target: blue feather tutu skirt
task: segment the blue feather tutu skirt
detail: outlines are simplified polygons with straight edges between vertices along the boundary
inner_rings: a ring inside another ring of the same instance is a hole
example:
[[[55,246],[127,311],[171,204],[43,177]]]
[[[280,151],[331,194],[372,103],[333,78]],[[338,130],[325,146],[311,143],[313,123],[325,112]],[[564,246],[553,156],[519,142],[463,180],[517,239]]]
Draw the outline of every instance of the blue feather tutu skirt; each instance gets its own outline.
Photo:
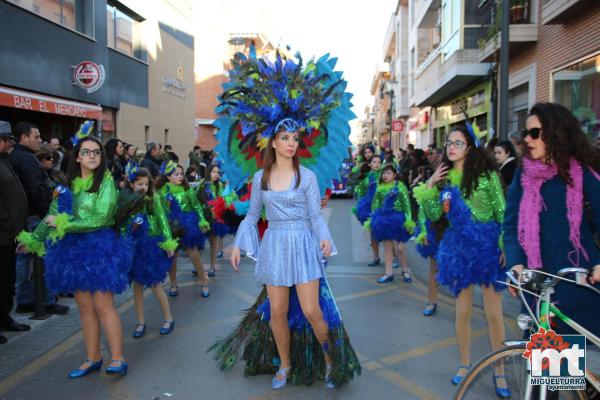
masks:
[[[133,241],[121,236],[111,228],[103,228],[97,231],[82,233],[69,233],[52,245],[48,240],[46,254],[44,258],[45,266],[45,280],[49,291],[56,293],[73,293],[77,291],[90,292],[105,292],[120,293],[127,288],[129,281],[128,275],[131,267],[133,252]]]
[[[231,229],[228,225],[215,221],[214,220],[211,224],[210,235],[214,235],[220,238],[224,237],[229,234],[231,233]]]
[[[449,196],[451,200],[450,210],[447,215],[450,225],[440,243],[436,258],[439,270],[437,278],[438,283],[448,287],[454,296],[458,296],[461,291],[471,285],[493,286],[498,292],[507,286],[496,281],[504,281],[504,271],[500,265],[501,251],[499,247],[499,240],[501,228],[500,224],[494,221],[486,222],[480,222],[473,220],[470,210],[456,187],[449,187],[440,196]]]
[[[372,237],[375,241],[380,242],[390,240],[404,243],[408,241],[412,235],[405,229],[404,224],[406,222],[406,218],[404,212],[388,209],[382,207],[374,211],[371,217],[371,227]]]
[[[130,273],[130,281],[149,287],[162,283],[165,279],[172,263],[172,259],[169,258],[166,251],[162,250],[159,246],[161,242],[161,237],[144,234],[134,239],[134,246],[135,251],[132,263],[132,267]]]
[[[213,344],[209,350],[215,352],[215,359],[222,370],[231,369],[240,358],[245,361],[245,375],[272,374],[279,370],[280,360],[270,326],[270,305],[265,285],[261,292],[255,303],[248,311],[243,320],[229,336]],[[291,288],[289,300],[288,319],[290,330],[290,354],[292,367],[290,381],[295,384],[311,385],[316,380],[324,380],[325,366],[323,349],[302,311],[295,288]],[[329,339],[328,348],[333,367],[331,376],[336,386],[342,385],[361,373],[361,367],[357,355],[352,347],[327,280],[322,277],[319,282],[319,304],[329,329]]]
[[[180,242],[184,248],[192,248],[196,247],[200,250],[204,249],[206,237],[199,228],[199,218],[197,213],[193,211],[188,212],[182,211],[172,211],[169,215],[169,219],[177,226],[181,228],[183,232]]]
[[[356,210],[356,216],[358,220],[363,225],[367,219],[371,216],[371,204],[374,196],[375,190],[370,187],[367,193],[357,201]]]
[[[437,238],[430,221],[428,219],[426,222],[426,229],[427,245],[419,244],[416,245],[417,250],[422,257],[426,259],[430,257],[435,257],[437,253],[439,245]],[[417,227],[415,235],[418,237],[420,233],[420,225]]]

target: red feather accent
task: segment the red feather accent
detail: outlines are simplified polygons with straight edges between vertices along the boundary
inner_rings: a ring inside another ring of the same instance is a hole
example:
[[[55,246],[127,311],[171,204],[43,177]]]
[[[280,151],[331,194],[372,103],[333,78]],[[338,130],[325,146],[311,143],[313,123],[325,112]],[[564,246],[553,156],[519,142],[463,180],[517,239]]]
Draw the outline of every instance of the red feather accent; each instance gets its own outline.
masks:
[[[213,217],[217,222],[224,223],[223,216],[224,213],[227,208],[227,206],[224,198],[223,197],[219,197],[215,199],[208,201],[208,205],[210,206]]]

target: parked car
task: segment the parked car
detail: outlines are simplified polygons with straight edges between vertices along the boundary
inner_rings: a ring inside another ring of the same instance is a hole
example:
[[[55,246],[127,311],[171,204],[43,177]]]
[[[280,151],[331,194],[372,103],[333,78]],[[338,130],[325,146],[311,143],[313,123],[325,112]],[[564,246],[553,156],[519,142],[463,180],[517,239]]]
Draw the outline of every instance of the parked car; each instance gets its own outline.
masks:
[[[353,167],[352,160],[348,159],[344,161],[342,167],[340,171],[340,180],[334,179],[333,182],[332,196],[348,197],[352,197],[354,188],[349,180],[349,176]]]

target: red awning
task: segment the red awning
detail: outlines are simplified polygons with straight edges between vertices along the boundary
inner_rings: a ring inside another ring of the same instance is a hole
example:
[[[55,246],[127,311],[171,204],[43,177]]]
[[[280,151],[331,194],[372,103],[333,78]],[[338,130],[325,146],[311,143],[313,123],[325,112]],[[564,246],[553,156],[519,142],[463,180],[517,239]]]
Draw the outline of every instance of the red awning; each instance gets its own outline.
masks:
[[[74,117],[97,120],[102,119],[102,108],[97,105],[62,99],[56,97],[48,96],[16,89],[0,86],[0,106],[4,106],[21,109],[42,112]]]

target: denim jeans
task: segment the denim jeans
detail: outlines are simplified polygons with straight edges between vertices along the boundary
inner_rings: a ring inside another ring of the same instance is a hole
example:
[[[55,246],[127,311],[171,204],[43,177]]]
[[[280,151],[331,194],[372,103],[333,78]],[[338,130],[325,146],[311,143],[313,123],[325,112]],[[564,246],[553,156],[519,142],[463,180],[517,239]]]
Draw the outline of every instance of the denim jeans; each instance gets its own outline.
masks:
[[[34,304],[34,287],[32,279],[33,269],[33,256],[29,253],[27,254],[18,254],[16,262],[16,274],[15,295],[17,304]],[[34,230],[41,221],[39,217],[35,216],[29,216],[27,222],[27,228],[30,232]],[[45,303],[46,305],[54,304],[56,295],[46,290]]]

